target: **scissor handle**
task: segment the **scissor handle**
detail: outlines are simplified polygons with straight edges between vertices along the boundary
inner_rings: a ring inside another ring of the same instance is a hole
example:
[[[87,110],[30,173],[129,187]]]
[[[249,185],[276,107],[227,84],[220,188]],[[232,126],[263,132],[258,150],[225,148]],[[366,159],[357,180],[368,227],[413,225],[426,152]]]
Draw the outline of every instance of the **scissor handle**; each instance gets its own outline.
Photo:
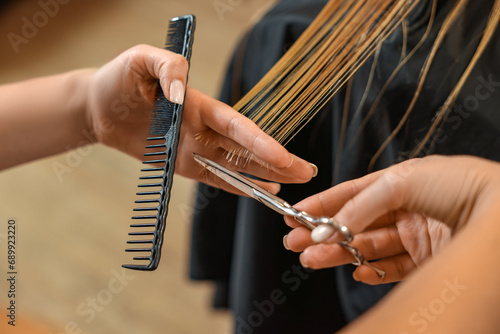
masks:
[[[298,221],[312,230],[320,225],[326,224],[332,226],[334,229],[342,234],[346,242],[352,242],[354,236],[351,232],[347,227],[331,217],[324,216],[320,217],[316,217],[309,214],[303,211],[299,211],[294,209],[296,212],[294,216],[297,221]]]
[[[263,204],[277,212],[283,215],[294,217],[297,221],[311,230],[313,230],[318,226],[326,224],[331,226],[343,235],[345,240],[338,243],[342,246],[353,256],[355,260],[354,265],[366,265],[370,267],[382,278],[385,276],[385,272],[375,267],[365,260],[362,254],[355,247],[350,244],[353,239],[353,235],[347,227],[330,217],[317,217],[302,211],[300,211],[291,206],[289,203],[278,197],[257,186],[256,185],[253,189],[254,198]]]
[[[316,227],[322,224],[326,224],[331,226],[338,231],[344,236],[345,240],[338,243],[352,255],[355,260],[352,264],[356,266],[365,265],[369,267],[377,273],[380,278],[384,278],[386,274],[385,271],[379,269],[374,266],[369,262],[365,260],[364,256],[362,254],[358,249],[351,245],[353,239],[353,235],[347,227],[330,217],[316,217],[309,214],[305,212],[296,210],[297,209],[291,208],[295,211],[294,214],[295,219],[312,230]]]
[[[325,216],[319,217],[314,216],[306,212],[297,210],[287,202],[280,198],[266,191],[260,191],[254,188],[254,198],[280,214],[294,217],[297,221],[312,230],[320,225],[327,224],[331,226],[342,234],[346,242],[351,242],[353,239],[353,235],[347,227],[330,217]]]

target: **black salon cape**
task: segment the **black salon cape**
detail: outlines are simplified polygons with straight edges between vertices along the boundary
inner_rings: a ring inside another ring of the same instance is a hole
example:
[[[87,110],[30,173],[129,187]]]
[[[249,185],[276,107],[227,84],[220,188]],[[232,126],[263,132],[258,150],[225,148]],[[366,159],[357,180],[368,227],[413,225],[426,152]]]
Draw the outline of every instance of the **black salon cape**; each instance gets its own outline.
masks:
[[[297,254],[283,249],[282,239],[289,231],[281,216],[252,199],[239,197],[199,184],[193,223],[190,276],[197,280],[210,280],[216,283],[214,307],[229,307],[235,315],[234,333],[331,333],[353,320],[377,302],[391,289],[392,285],[370,286],[352,280],[353,265],[314,271],[301,268]],[[444,18],[451,8],[453,1],[439,0],[435,25],[430,36],[422,47],[396,77],[364,129],[357,133],[362,120],[401,58],[402,32],[399,28],[384,42],[372,84],[364,104],[360,106],[373,62],[373,57],[358,71],[353,80],[346,140],[338,162],[338,171],[333,172],[337,154],[346,92],[340,92],[295,138],[287,147],[293,153],[319,166],[319,175],[305,185],[283,185],[279,195],[292,204],[341,182],[365,175],[371,158],[398,123],[413,97],[421,68]],[[500,48],[498,32],[468,80],[430,153],[437,154],[470,154],[500,161]],[[493,2],[475,0],[470,2],[438,53],[410,119],[375,164],[375,169],[383,168],[404,159],[426,133],[433,118],[469,62],[478,44]],[[286,0],[281,2],[262,19],[241,42],[231,63],[221,97],[226,103],[233,104],[260,79],[296,40],[325,4],[324,0]],[[423,35],[429,21],[431,6],[429,1],[424,1],[411,12],[407,50],[413,49]],[[359,107],[361,111],[358,116],[353,115]]]

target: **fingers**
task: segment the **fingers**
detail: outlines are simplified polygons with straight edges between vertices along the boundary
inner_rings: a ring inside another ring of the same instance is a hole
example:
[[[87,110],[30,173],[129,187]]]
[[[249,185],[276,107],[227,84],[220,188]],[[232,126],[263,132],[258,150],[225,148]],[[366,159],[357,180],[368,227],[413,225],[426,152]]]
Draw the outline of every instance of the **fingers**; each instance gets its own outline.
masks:
[[[427,259],[448,240],[450,231],[464,221],[468,220],[484,187],[488,180],[488,174],[482,170],[484,162],[474,158],[433,156],[422,159],[416,159],[401,163],[381,172],[373,179],[361,179],[327,191],[307,199],[295,206],[316,215],[334,215],[334,219],[345,225],[355,236],[352,245],[362,253],[366,260],[376,261],[372,264],[387,273],[383,280],[370,267],[362,265],[355,271],[354,278],[369,284],[378,284],[398,281],[403,279],[421,263]],[[299,226],[287,236],[287,249],[302,253],[300,259],[304,266],[316,269],[342,265],[353,261],[351,255],[338,244],[342,239],[338,233],[327,241],[333,243],[315,245],[308,230]],[[296,228],[297,223],[287,218],[287,224]]]
[[[399,236],[398,229],[394,226],[357,234],[352,244],[355,247],[364,255],[365,259],[370,261],[377,260],[371,264],[386,272],[385,278],[380,278],[373,269],[362,265],[355,270],[354,275],[354,279],[369,284],[381,284],[395,282],[403,280],[407,275],[418,267],[407,252]],[[306,236],[311,234],[303,227],[299,227],[288,234],[285,239],[287,249],[297,252],[301,252],[300,259],[301,264],[306,268],[319,269],[339,266],[355,262],[351,254],[338,244],[321,244],[311,245],[311,239]]]
[[[310,180],[310,175],[306,173],[306,179],[298,178],[297,175],[301,175],[303,171],[300,163],[294,163],[288,168],[278,168],[259,158],[236,142],[211,130],[207,130],[201,135],[196,136],[196,140],[203,144],[203,148],[199,149],[195,152],[234,170],[242,172],[246,172],[258,177],[277,182],[284,183],[303,183]],[[303,160],[292,154],[293,160],[299,162]],[[202,149],[204,152],[208,151],[210,153],[202,153]],[[217,151],[217,155],[212,154]],[[210,155],[211,157],[206,156],[206,154]]]
[[[247,196],[247,195],[236,188],[232,186],[215,175],[207,170],[202,169],[199,174],[198,180],[206,184],[226,191],[232,193],[236,195]],[[255,183],[261,187],[274,194],[277,194],[280,190],[281,187],[280,184],[268,182],[257,180],[251,180]]]
[[[357,267],[353,274],[353,279],[370,285],[374,285],[398,282],[403,280],[418,267],[408,253],[403,253],[392,256],[388,256],[381,260],[371,261],[372,265],[385,272],[385,276],[382,278],[370,267],[363,265]],[[304,267],[314,269],[319,269],[332,267],[349,264],[354,262],[353,257],[342,247],[338,244],[329,245],[322,244],[307,248],[305,252],[300,255],[300,262]],[[331,259],[340,258],[336,261]]]
[[[176,174],[205,183],[209,185],[213,186],[238,195],[245,195],[234,187],[206,169],[197,162],[195,160],[191,150],[179,150],[176,162]],[[204,157],[209,159],[231,169],[236,170],[235,166],[232,163],[225,160],[223,152],[220,150],[204,152],[205,153]],[[278,193],[281,187],[279,184],[275,183],[252,179],[253,182],[270,192],[274,194]],[[258,177],[262,177],[261,171],[265,170],[258,165],[250,161],[250,166],[246,167],[246,170],[254,172]],[[272,174],[270,177],[266,177],[265,179],[280,179],[280,177]],[[183,141],[182,146],[191,146]],[[270,176],[266,174],[262,176]]]
[[[377,180],[381,174],[381,172],[375,172],[359,179],[354,180],[342,183],[327,190],[307,198],[293,206],[297,209],[305,211],[316,216],[333,216],[338,212],[346,202],[358,194],[362,190]]]
[[[382,217],[402,207],[405,195],[415,190],[408,187],[407,180],[417,167],[422,161],[422,159],[414,159],[398,164],[378,173],[378,177],[371,182],[367,182],[366,186],[346,202],[336,214],[334,218],[348,228],[354,235],[363,231],[370,227],[379,217]],[[333,243],[341,241],[342,237],[339,233],[335,233],[326,243]]]
[[[209,143],[211,147],[222,148],[229,152],[240,149],[245,152],[250,152],[250,159],[285,177],[279,181],[294,182],[308,182],[317,172],[317,168],[304,160],[292,155],[281,145],[271,137],[266,134],[253,122],[225,104],[214,99],[194,89],[189,89],[184,117],[188,124],[182,126],[194,130],[189,135],[196,136],[203,132],[210,137],[204,143]],[[142,94],[152,98],[154,84],[158,78],[166,98],[175,103],[183,103],[187,78],[188,64],[185,58],[171,52],[147,45],[138,45],[124,52],[114,64],[118,66],[127,66],[129,76],[137,76],[137,82],[150,82],[146,85],[141,84]],[[260,172],[260,175],[266,176],[266,172]]]
[[[322,216],[326,216],[330,217],[335,215],[342,207],[346,202],[358,194],[362,190],[377,180],[382,173],[382,170],[365,176],[359,179],[345,182],[335,186],[327,190],[309,197],[294,205],[297,210],[301,210],[318,217]],[[294,228],[302,225],[291,217],[285,217],[286,224]]]
[[[409,254],[402,254],[390,257],[371,263],[377,268],[384,271],[386,273],[383,279],[372,269],[367,266],[362,265],[356,268],[353,274],[353,278],[357,281],[360,281],[366,284],[374,285],[399,282],[407,278],[410,273],[414,271],[417,267]]]
[[[202,123],[221,137],[217,138],[218,142],[212,142],[213,145],[217,145],[231,151],[230,145],[232,141],[252,153],[258,161],[269,164],[277,172],[284,175],[294,175],[298,178],[304,181],[310,180],[318,170],[306,161],[290,154],[285,148],[271,137],[263,132],[254,122],[237,112],[227,105],[201,93],[193,89],[189,89],[188,94],[190,103],[197,103],[189,107],[198,109]]]
[[[307,247],[315,245],[315,244],[311,237],[311,231],[307,228],[303,226],[297,226],[294,230],[290,231],[286,238],[287,243],[285,248],[292,251],[296,252],[300,252],[304,251]],[[296,223],[300,225],[297,221]],[[289,218],[291,217],[286,217]]]
[[[189,67],[187,60],[181,55],[162,49],[147,45],[138,45],[124,52],[121,56],[128,67],[144,79],[159,79],[165,97],[172,102],[179,104],[183,104],[185,93],[185,89],[187,82],[187,75]]]
[[[294,183],[298,182],[297,178],[290,176],[280,174],[275,172],[273,168],[264,167],[252,160],[231,158],[227,159],[228,153],[221,148],[213,149],[206,149],[202,147],[196,147],[195,139],[188,137],[183,137],[181,141],[182,150],[178,151],[178,155],[176,163],[176,173],[186,177],[192,178],[200,181],[205,182],[200,173],[204,168],[194,160],[193,152],[198,154],[223,166],[234,171],[251,175],[254,177],[273,182],[286,183]]]
[[[353,262],[353,257],[346,251],[339,252],[338,249],[343,250],[343,248],[337,244],[319,244],[315,245],[312,241],[308,232],[309,237],[306,235],[308,231],[303,226],[290,232],[287,237],[287,241],[289,249],[295,252],[304,252],[304,256],[305,264],[312,268],[325,268],[329,265],[336,266]],[[397,228],[394,226],[384,228],[357,234],[351,244],[359,250],[367,260],[371,260],[378,259],[407,252],[402,242]],[[316,253],[330,248],[337,251],[333,253],[325,254]],[[328,257],[333,254],[335,258],[329,259]]]
[[[477,201],[489,179],[489,175],[484,169],[488,163],[476,158],[466,157],[454,157],[430,156],[425,158],[410,160],[393,166],[384,171],[377,180],[347,202],[335,216],[336,219],[349,228],[354,235],[370,227],[375,219],[385,214],[399,210],[413,211],[438,220],[454,229],[467,223],[473,211]],[[335,235],[328,242],[340,241],[339,235]]]

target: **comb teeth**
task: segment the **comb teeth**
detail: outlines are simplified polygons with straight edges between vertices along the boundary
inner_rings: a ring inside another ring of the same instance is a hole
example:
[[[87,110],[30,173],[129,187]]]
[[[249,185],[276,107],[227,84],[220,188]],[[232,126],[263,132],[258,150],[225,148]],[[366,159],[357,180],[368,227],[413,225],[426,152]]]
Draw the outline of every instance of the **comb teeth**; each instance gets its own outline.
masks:
[[[161,191],[153,191],[149,192],[141,192],[135,193],[140,196],[145,195],[161,195]]]
[[[142,172],[160,171],[163,171],[164,169],[164,167],[155,167],[151,168],[141,169]]]
[[[161,188],[160,190],[154,191],[146,191],[138,192],[137,195],[142,196],[153,196],[157,197],[140,200],[136,200],[135,203],[142,204],[157,204],[157,206],[153,206],[134,208],[133,212],[143,212],[147,214],[132,217],[133,220],[140,220],[145,222],[129,225],[133,228],[148,228],[153,230],[129,232],[128,235],[134,237],[150,237],[153,239],[147,240],[144,239],[127,241],[128,244],[141,245],[151,245],[151,248],[137,247],[139,248],[128,248],[125,252],[145,253],[149,254],[133,257],[133,260],[142,262],[149,261],[148,264],[122,265],[126,268],[138,270],[154,270],[157,266],[159,258],[158,243],[158,233],[164,229],[158,227],[162,220],[162,210],[164,199],[164,193],[163,189],[166,181],[166,173],[168,170],[164,167],[154,167],[141,170],[145,172],[162,172],[162,175],[148,175],[139,177],[142,180],[160,180],[163,182],[139,184],[138,188]],[[162,164],[167,165],[166,160],[152,160],[143,162],[146,164]],[[145,156],[166,156],[166,151],[160,152],[145,153]],[[165,144],[155,145],[155,148],[167,146]],[[155,214],[148,214],[155,212]]]
[[[150,135],[165,135],[172,126],[177,120],[175,114],[175,105],[162,96],[163,97],[158,97],[155,101],[156,107],[153,112],[153,116],[150,127],[149,132]],[[161,137],[151,137],[147,140],[156,140]],[[159,85],[157,90],[161,91],[161,87]],[[163,92],[158,92],[157,95],[159,94],[163,95]]]
[[[141,223],[137,224],[131,224],[130,227],[154,227],[157,225],[154,223]]]
[[[147,216],[133,216],[132,219],[155,219],[158,217],[155,215],[151,215]]]
[[[162,155],[166,155],[166,152],[162,151],[163,152],[155,152],[149,153],[145,153],[144,156],[153,156]]]
[[[152,208],[154,207],[150,208],[136,208],[132,211],[156,211],[159,209],[156,207]]]
[[[126,252],[151,252],[151,249],[149,248],[134,248],[130,249],[125,249]]]
[[[165,46],[166,49],[172,52],[183,55],[188,61],[190,60],[195,27],[195,18],[191,15],[186,15],[170,20],[167,35]],[[158,87],[161,94],[157,94],[156,102],[157,106],[153,111],[149,133],[152,136],[165,136],[172,126],[172,125],[177,123],[179,114],[176,111],[179,105],[167,101],[161,91],[161,87]]]
[[[154,232],[152,231],[148,231],[144,232],[131,232],[127,234],[130,235],[135,236],[135,235],[139,236],[150,235],[154,235]]]
[[[148,137],[147,140],[149,141],[158,140],[162,140],[165,138],[162,136],[158,136],[154,137]],[[152,135],[155,135],[153,134],[149,133]]]
[[[163,160],[150,160],[148,161],[143,161],[143,164],[152,164],[162,163],[166,162]]]
[[[126,252],[145,253],[132,258],[139,264],[127,264],[122,267],[138,270],[153,270],[157,268],[160,258],[171,187],[172,185],[178,141],[182,116],[183,106],[172,103],[166,99],[158,83],[155,101],[155,106],[152,113],[148,141],[154,141],[145,147],[148,151],[143,155],[149,159],[142,164],[151,165],[140,171],[152,174],[139,177],[140,180],[150,180],[149,183],[139,184],[138,187],[146,191],[137,192],[137,196],[148,196],[134,202],[145,206],[136,208],[134,212],[144,213],[131,218],[140,222],[129,225],[133,228],[141,228],[142,230],[130,232],[129,236],[142,239],[128,240],[128,244],[139,245],[126,249]],[[191,53],[195,23],[195,18],[191,14],[171,19],[167,35],[166,49],[184,56],[189,62]],[[146,188],[152,188],[149,192]]]
[[[163,185],[160,183],[154,183],[152,184],[141,184],[137,186],[139,187],[160,187]]]
[[[137,200],[134,202],[139,204],[143,203],[150,203],[159,202],[159,200],[157,199],[147,199],[145,200]]]
[[[126,242],[129,244],[138,244],[149,243],[153,243],[153,240],[130,240]]]
[[[143,176],[138,179],[142,180],[157,179],[159,179],[163,178],[163,175],[154,175],[150,176]]]
[[[166,145],[164,144],[158,144],[154,145],[149,145],[145,147],[147,148],[157,148],[166,147]]]

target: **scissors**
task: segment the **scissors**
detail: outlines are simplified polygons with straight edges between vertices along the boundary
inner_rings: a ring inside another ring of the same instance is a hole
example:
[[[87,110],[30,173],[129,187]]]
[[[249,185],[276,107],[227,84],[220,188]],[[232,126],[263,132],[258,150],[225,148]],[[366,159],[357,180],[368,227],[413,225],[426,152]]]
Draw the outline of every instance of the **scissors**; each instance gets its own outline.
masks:
[[[355,260],[352,264],[357,266],[366,265],[375,271],[379,277],[384,278],[385,272],[375,267],[369,262],[364,257],[358,249],[351,245],[351,243],[354,237],[348,228],[331,217],[316,217],[305,212],[297,210],[284,200],[266,190],[240,174],[195,153],[193,153],[195,161],[196,161],[210,172],[250,197],[255,199],[281,215],[294,217],[300,223],[311,230],[322,225],[326,225],[331,227],[342,234],[345,240],[338,243],[353,256]]]

